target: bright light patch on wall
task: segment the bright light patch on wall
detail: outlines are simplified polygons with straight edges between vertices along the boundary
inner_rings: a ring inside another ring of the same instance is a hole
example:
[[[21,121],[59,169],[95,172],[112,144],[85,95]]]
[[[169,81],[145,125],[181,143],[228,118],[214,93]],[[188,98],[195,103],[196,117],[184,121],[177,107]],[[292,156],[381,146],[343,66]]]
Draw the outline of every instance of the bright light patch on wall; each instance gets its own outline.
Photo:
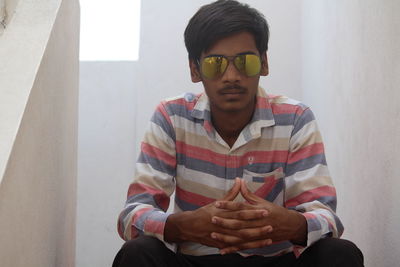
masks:
[[[81,12],[80,60],[85,61],[131,61],[138,60],[139,54],[140,26],[140,0],[80,0]]]

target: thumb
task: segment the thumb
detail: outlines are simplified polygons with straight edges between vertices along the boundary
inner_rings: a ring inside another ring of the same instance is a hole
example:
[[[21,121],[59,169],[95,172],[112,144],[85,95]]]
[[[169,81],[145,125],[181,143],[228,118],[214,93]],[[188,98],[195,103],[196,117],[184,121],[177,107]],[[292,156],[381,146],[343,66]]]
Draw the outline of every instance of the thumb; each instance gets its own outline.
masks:
[[[240,189],[241,193],[245,200],[251,204],[255,204],[259,203],[263,201],[263,199],[259,197],[250,191],[247,186],[245,182],[245,180],[241,180]]]
[[[240,180],[239,178],[235,178],[235,182],[233,186],[228,193],[224,196],[222,200],[226,201],[230,201],[234,200],[239,193],[240,192],[241,184]]]

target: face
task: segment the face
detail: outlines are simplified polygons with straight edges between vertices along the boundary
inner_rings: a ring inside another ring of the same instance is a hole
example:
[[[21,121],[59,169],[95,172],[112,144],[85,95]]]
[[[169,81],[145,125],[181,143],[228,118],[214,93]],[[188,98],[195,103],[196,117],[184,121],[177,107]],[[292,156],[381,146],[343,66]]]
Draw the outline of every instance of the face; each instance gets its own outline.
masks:
[[[264,76],[268,75],[268,66],[266,53],[262,55],[259,55],[253,35],[248,32],[241,32],[219,40],[207,51],[203,52],[200,59],[200,62],[209,55],[221,55],[230,57],[245,53],[251,53],[260,56],[262,61],[260,73],[254,76],[249,77],[239,71],[234,65],[232,61],[230,61],[225,72],[216,78],[210,79],[203,76],[195,62],[190,61],[191,76],[193,82],[202,82],[206,93],[209,98],[212,112],[221,112],[234,113],[247,110],[253,112],[255,104],[255,97],[257,92],[260,76]]]

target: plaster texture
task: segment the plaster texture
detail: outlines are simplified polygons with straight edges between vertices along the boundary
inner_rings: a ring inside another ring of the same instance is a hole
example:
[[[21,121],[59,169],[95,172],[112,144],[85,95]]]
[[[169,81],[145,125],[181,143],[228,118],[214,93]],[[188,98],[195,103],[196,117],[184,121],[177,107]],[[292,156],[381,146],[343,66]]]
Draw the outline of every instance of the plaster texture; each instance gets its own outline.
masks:
[[[160,100],[188,92],[200,92],[203,87],[199,84],[193,84],[190,79],[186,49],[183,40],[183,33],[188,21],[200,6],[211,1],[167,1],[147,0],[141,2],[141,35],[139,60],[132,62],[81,62],[79,140],[78,195],[77,235],[76,255],[78,267],[95,266],[110,266],[115,255],[123,242],[116,232],[117,217],[126,199],[127,188],[132,179],[138,150],[146,127],[155,108]],[[273,92],[289,95],[295,98],[301,98],[301,77],[298,67],[300,63],[300,38],[301,4],[296,1],[282,1],[278,4],[271,0],[255,0],[247,2],[263,11],[271,25],[272,37],[270,44],[270,76],[262,79],[262,86]]]
[[[325,143],[329,166],[338,192],[338,213],[345,223],[345,237],[354,241],[364,252],[367,266],[398,266],[396,256],[399,248],[400,202],[398,197],[400,190],[399,178],[400,116],[399,93],[400,55],[399,24],[400,2],[396,0],[355,0],[319,1],[305,0],[261,1],[245,1],[263,12],[271,27],[269,58],[270,75],[261,80],[261,85],[270,93],[283,94],[302,101],[313,109],[319,123]],[[77,266],[110,266],[113,258],[122,243],[116,232],[116,219],[125,199],[127,187],[132,179],[134,164],[143,134],[156,105],[161,99],[187,92],[201,92],[201,84],[191,84],[183,35],[183,31],[189,19],[200,6],[211,1],[142,1],[141,36],[139,60],[134,62],[81,62],[79,143]]]
[[[52,1],[48,0],[37,3],[27,1],[20,5],[12,21],[8,24],[7,29],[0,38],[0,56],[1,60],[0,69],[0,92],[1,93],[0,104],[0,183],[3,176],[18,130],[30,92],[32,88],[50,35],[54,24],[61,1]]]
[[[334,1],[303,1],[302,40],[303,98],[306,103],[312,106],[319,122],[326,146],[328,163],[337,188],[338,198],[338,212],[345,225],[345,237],[355,242],[365,254],[365,266],[397,266],[400,243],[400,169],[400,107],[399,103],[400,93],[398,89],[400,82],[400,2],[396,0]]]
[[[0,35],[2,34],[7,27],[8,23],[10,22],[12,17],[15,12],[19,0],[0,0]]]
[[[0,0],[0,35],[2,34],[5,26],[6,11],[5,0]]]
[[[78,1],[44,1],[36,2],[24,1],[19,4],[6,32],[0,38],[0,57],[2,61],[0,68],[0,186],[0,266],[71,266],[75,266],[76,191],[77,161],[78,84],[79,67],[78,62],[79,6]]]

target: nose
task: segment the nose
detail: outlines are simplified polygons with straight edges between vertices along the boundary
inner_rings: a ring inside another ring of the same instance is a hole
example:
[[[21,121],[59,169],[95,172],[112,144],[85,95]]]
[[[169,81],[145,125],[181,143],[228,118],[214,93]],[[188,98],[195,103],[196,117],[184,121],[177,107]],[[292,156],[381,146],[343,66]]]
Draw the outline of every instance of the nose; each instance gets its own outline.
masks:
[[[241,80],[241,78],[242,74],[239,71],[234,65],[232,61],[230,61],[228,65],[226,70],[223,75],[222,78],[224,82],[237,82]]]

